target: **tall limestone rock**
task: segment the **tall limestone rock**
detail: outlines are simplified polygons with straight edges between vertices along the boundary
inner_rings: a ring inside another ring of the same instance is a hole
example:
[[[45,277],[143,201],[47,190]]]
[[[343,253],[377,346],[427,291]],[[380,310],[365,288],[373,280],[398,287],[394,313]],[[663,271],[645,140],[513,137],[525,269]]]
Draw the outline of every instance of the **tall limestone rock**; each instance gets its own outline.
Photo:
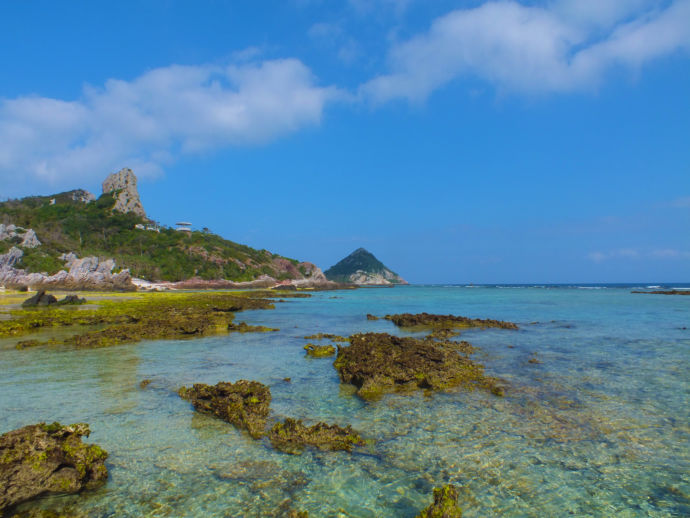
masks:
[[[115,193],[116,203],[112,209],[124,213],[132,212],[137,215],[146,218],[146,214],[143,206],[140,200],[137,188],[137,179],[132,170],[128,168],[123,168],[118,172],[109,175],[102,184],[103,194],[110,193]]]

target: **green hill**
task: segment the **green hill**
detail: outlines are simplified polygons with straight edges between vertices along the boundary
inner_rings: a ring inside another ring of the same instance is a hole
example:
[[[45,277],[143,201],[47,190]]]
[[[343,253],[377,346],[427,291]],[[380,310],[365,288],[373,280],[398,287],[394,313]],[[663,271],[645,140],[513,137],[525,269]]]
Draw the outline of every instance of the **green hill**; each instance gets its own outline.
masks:
[[[343,283],[351,283],[365,285],[407,284],[407,282],[394,272],[389,269],[372,254],[363,248],[359,248],[327,270],[324,273],[328,280]]]
[[[66,267],[60,257],[63,253],[75,252],[79,257],[94,256],[114,259],[119,267],[130,269],[132,276],[150,280],[178,281],[196,277],[204,279],[225,279],[235,281],[252,281],[264,273],[278,280],[302,278],[312,273],[313,265],[235,243],[207,231],[182,232],[165,226],[151,231],[152,222],[133,212],[124,213],[114,210],[120,191],[106,193],[93,201],[85,201],[86,191],[71,191],[52,196],[34,196],[0,203],[0,223],[34,230],[41,244],[34,248],[23,248],[24,255],[17,267],[30,272],[45,272],[52,274]],[[6,253],[12,246],[20,245],[20,236],[0,240],[0,254]]]

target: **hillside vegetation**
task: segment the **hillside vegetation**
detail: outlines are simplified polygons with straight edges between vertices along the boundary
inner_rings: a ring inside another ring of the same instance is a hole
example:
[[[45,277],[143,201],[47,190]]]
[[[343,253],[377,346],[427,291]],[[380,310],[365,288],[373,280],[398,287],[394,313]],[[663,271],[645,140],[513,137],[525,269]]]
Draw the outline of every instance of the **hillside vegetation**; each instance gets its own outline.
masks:
[[[64,253],[75,252],[79,257],[92,256],[116,259],[118,267],[129,268],[133,276],[151,280],[177,281],[197,277],[204,279],[226,279],[234,281],[250,281],[265,273],[279,280],[300,277],[305,274],[305,266],[295,260],[232,242],[210,232],[180,232],[170,228],[161,227],[159,231],[136,229],[135,224],[146,225],[151,222],[131,212],[123,213],[112,210],[118,193],[106,193],[96,200],[89,203],[80,200],[80,191],[72,191],[48,197],[35,196],[0,203],[0,223],[11,224],[34,230],[42,244],[34,249],[25,249],[19,267],[31,272],[45,272],[52,274],[64,268],[64,262],[58,258]],[[18,242],[9,239],[0,242],[0,253],[5,253]]]

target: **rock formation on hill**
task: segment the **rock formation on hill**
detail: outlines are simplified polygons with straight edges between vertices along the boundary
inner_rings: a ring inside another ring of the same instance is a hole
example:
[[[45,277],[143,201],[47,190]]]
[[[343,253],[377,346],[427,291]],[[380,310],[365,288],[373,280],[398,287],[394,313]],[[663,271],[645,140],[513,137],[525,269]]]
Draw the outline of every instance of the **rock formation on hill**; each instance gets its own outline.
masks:
[[[113,210],[118,212],[127,213],[131,212],[143,218],[146,218],[146,214],[138,193],[137,186],[137,179],[132,170],[128,168],[123,168],[118,172],[109,175],[102,184],[103,194],[113,193],[116,200]]]
[[[134,290],[129,270],[125,269],[117,273],[112,273],[116,262],[112,259],[100,260],[96,257],[87,257],[79,260],[74,253],[63,254],[60,258],[70,270],[61,270],[53,275],[38,272],[28,273],[22,269],[16,268],[17,263],[23,258],[23,251],[13,246],[8,253],[0,255],[0,284],[10,288],[17,288],[21,286],[28,286],[36,289],[43,288],[53,288],[83,290],[96,289]]]
[[[408,284],[405,280],[385,266],[372,254],[363,248],[359,248],[325,272],[326,278],[331,281],[361,285],[381,285]]]

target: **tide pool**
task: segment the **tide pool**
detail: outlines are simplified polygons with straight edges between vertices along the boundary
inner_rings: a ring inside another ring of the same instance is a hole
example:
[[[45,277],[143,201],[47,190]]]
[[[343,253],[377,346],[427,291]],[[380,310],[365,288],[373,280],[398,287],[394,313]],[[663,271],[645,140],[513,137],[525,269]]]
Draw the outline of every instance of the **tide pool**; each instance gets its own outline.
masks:
[[[288,299],[271,310],[237,313],[236,321],[281,328],[278,333],[240,333],[188,341],[157,341],[85,351],[64,347],[41,347],[18,351],[11,340],[0,341],[0,433],[41,421],[88,422],[93,433],[88,440],[108,450],[109,482],[99,490],[75,496],[46,498],[20,507],[66,509],[88,516],[182,516],[279,517],[296,508],[316,517],[413,517],[431,502],[432,488],[453,482],[459,489],[464,516],[690,516],[690,309],[690,296],[636,295],[627,286],[580,290],[576,287],[409,287],[315,293],[310,299]],[[406,334],[386,320],[368,321],[365,316],[421,311],[514,321],[521,330],[470,330],[460,336],[479,348],[473,358],[485,365],[487,373],[508,381],[504,399],[481,391],[454,390],[436,394],[389,395],[371,404],[354,397],[352,388],[341,385],[331,359],[305,358],[303,337],[319,332],[343,335],[371,331]],[[255,379],[271,387],[273,418],[296,417],[310,424],[320,421],[352,426],[375,443],[353,453],[309,451],[297,456],[276,452],[267,440],[255,441],[226,422],[196,412],[175,393],[181,385]],[[138,387],[143,379],[153,380],[145,390]]]

